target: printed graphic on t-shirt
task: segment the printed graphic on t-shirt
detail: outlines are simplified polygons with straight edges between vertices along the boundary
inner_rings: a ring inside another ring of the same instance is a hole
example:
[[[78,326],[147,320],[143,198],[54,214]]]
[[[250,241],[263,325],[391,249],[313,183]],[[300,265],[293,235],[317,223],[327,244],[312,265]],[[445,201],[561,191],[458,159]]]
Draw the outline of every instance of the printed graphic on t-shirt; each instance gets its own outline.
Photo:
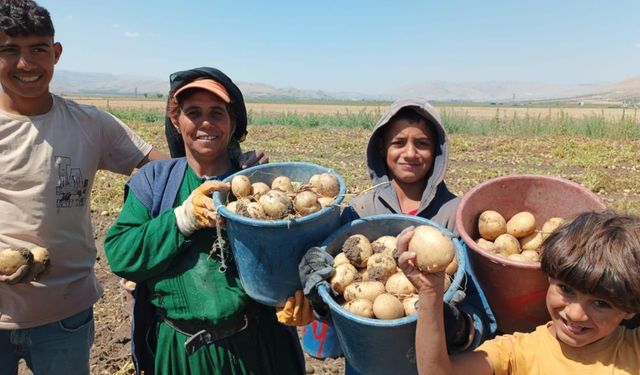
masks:
[[[71,165],[71,159],[68,157],[60,156],[56,156],[55,160],[58,173],[58,182],[56,188],[56,207],[61,208],[80,207],[85,205],[86,191],[88,184],[88,179],[84,179],[80,168],[73,168]]]

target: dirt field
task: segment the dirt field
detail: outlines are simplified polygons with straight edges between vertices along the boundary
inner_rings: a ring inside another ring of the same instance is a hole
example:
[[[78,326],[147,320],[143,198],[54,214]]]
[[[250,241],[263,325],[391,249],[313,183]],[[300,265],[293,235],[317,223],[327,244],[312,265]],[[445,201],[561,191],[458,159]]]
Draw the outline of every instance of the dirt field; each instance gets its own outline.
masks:
[[[599,195],[610,207],[640,215],[640,140],[617,141],[560,137],[534,138],[503,137],[499,138],[457,135],[450,138],[451,154],[447,178],[448,185],[456,194],[461,195],[481,182],[496,176],[517,173],[533,173],[558,176],[579,182]],[[95,237],[100,252],[95,271],[105,288],[105,295],[95,307],[96,325],[96,338],[91,360],[92,375],[130,374],[129,347],[129,321],[117,276],[110,273],[101,249],[104,234],[116,217],[122,200],[122,188],[125,178],[101,172],[96,180],[92,202]],[[297,129],[285,127],[249,127],[249,136],[242,148],[265,150],[271,157],[271,161],[307,161],[334,168],[346,179],[350,194],[356,194],[369,186],[364,165],[364,151],[369,131],[348,129]],[[334,374],[343,372],[343,359],[322,361],[307,357],[308,372],[316,374]],[[153,125],[157,131],[147,140],[164,150],[164,139],[160,125]],[[137,129],[138,124],[132,124],[133,129]]]

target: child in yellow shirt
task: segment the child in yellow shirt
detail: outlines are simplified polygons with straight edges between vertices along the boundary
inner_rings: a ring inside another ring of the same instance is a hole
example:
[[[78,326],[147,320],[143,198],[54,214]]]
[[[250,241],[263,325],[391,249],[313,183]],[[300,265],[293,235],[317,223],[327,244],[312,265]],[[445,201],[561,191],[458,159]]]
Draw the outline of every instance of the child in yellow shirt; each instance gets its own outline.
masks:
[[[640,217],[617,214],[611,211],[583,213],[552,234],[543,244],[541,262],[542,271],[550,278],[546,302],[551,321],[530,333],[517,333],[497,337],[484,343],[475,350],[449,356],[446,349],[442,309],[443,275],[438,273],[429,274],[419,271],[415,266],[415,254],[407,251],[407,245],[413,234],[412,229],[405,230],[398,238],[398,250],[403,252],[399,258],[400,267],[419,291],[418,321],[416,331],[416,354],[420,374],[472,374],[481,375],[498,374],[640,374],[640,329],[628,329],[619,324],[624,320],[631,319],[640,309]]]

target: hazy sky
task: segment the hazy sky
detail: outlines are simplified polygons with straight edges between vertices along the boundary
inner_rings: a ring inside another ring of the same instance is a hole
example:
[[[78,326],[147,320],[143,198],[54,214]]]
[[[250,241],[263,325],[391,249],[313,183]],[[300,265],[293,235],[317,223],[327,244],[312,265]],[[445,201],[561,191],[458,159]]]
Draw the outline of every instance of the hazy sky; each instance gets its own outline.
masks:
[[[640,0],[525,1],[455,0],[429,1],[388,0],[262,1],[166,0],[40,0],[40,4],[48,8],[54,20],[56,39],[63,44],[64,50],[58,69],[144,76],[166,79],[171,72],[205,65],[217,67],[237,81],[264,83],[279,87],[375,93],[422,81],[439,80],[456,82],[500,80],[552,83],[591,83],[622,80],[640,75]]]

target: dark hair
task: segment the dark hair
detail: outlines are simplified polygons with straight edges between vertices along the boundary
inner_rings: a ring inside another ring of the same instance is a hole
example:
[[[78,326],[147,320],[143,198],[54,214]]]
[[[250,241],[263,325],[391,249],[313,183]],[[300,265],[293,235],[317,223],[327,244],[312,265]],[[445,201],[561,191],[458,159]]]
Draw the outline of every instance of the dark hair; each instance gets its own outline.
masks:
[[[640,217],[620,214],[613,211],[595,212],[591,211],[577,215],[574,219],[551,234],[542,245],[541,254],[541,266],[543,272],[576,290],[610,302],[619,309],[631,313],[640,312]]]
[[[39,36],[49,36],[54,37],[55,30],[49,12],[45,8],[40,6],[35,2],[31,0],[2,0],[0,3],[0,32],[12,37],[36,35]]]

